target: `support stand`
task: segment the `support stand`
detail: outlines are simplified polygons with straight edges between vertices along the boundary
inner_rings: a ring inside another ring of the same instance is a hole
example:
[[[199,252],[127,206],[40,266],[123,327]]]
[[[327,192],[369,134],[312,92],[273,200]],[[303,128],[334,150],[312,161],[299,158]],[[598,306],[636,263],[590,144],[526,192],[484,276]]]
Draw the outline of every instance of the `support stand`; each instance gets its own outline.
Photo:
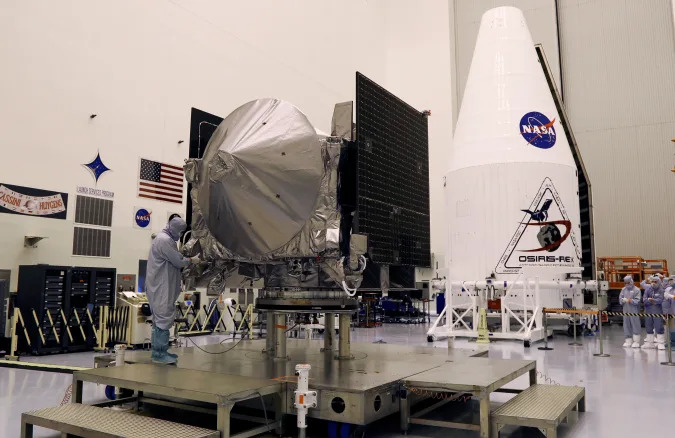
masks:
[[[572,325],[573,335],[573,342],[569,343],[568,344],[568,345],[573,346],[582,346],[582,343],[577,342],[577,319],[576,314],[572,314],[573,326]]]
[[[272,312],[268,312],[266,315],[266,342],[265,351],[268,355],[272,357],[274,356],[275,343],[275,337],[276,331],[275,327],[276,321],[276,314]]]
[[[348,360],[353,359],[350,349],[350,336],[351,314],[339,314],[339,342],[338,359],[343,360]]]
[[[545,307],[542,311],[543,315],[544,336],[544,340],[545,344],[544,347],[540,347],[537,349],[547,351],[553,350],[553,348],[549,347],[548,346],[548,340],[547,319],[547,313]]]
[[[324,319],[324,346],[322,351],[331,351],[334,349],[335,339],[335,313],[326,313]]]
[[[286,348],[287,344],[287,339],[286,332],[288,328],[287,325],[287,321],[288,319],[287,314],[281,313],[276,313],[274,319],[275,323],[274,327],[275,333],[275,339],[274,358],[277,360],[287,360]]]
[[[599,332],[598,330],[599,344],[599,353],[594,354],[595,357],[610,357],[610,355],[609,354],[605,354],[603,350],[603,343],[602,322],[602,313],[599,309],[598,314],[598,324]]]
[[[298,384],[297,389],[294,394],[294,406],[297,411],[297,418],[298,438],[305,438],[307,426],[306,419],[307,413],[309,408],[316,408],[317,404],[317,391],[309,391],[308,382],[309,378],[308,376],[312,366],[308,364],[298,364],[295,368],[298,379]]]
[[[670,332],[670,323],[671,315],[664,315],[665,319],[665,323],[666,329],[665,331],[666,337],[665,341],[666,345],[666,354],[667,362],[661,362],[661,365],[671,366],[675,366],[675,364],[672,360],[672,350]]]

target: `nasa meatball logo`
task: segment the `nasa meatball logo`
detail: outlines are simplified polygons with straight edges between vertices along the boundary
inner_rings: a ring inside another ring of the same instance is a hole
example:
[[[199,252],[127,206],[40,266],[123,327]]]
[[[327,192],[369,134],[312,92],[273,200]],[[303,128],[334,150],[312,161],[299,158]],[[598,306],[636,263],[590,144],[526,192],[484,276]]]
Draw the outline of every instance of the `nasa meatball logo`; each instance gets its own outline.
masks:
[[[541,149],[548,149],[554,146],[556,141],[556,132],[554,126],[556,119],[551,120],[546,116],[539,112],[534,111],[525,114],[521,119],[520,124],[520,133],[527,142],[527,143]]]
[[[148,210],[141,208],[136,211],[135,216],[135,221],[137,225],[141,228],[145,228],[149,226],[151,219],[151,214]]]
[[[560,196],[550,178],[545,178],[529,207],[520,210],[525,214],[517,224],[516,230],[509,242],[495,269],[495,273],[508,274],[519,273],[523,267],[571,267],[578,266],[581,259],[581,252],[573,230],[573,226]]]

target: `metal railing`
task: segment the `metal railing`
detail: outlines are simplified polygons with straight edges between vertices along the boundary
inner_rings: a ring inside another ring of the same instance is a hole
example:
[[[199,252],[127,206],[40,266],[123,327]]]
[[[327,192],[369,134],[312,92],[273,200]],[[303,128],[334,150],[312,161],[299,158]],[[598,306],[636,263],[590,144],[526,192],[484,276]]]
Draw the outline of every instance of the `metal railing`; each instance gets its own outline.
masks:
[[[661,362],[661,365],[671,366],[675,366],[675,364],[672,360],[672,351],[669,320],[675,320],[675,315],[665,314],[637,313],[615,312],[601,311],[597,309],[572,309],[550,308],[544,308],[543,310],[545,337],[544,335],[545,346],[538,349],[543,350],[553,350],[548,345],[547,316],[549,314],[596,315],[598,320],[598,337],[599,339],[598,352],[593,355],[596,357],[610,357],[609,354],[604,353],[604,349],[602,331],[602,315],[613,316],[632,316],[659,317],[664,319],[665,333],[666,356],[667,362]],[[576,321],[573,330],[574,341],[568,345],[583,345],[577,342],[577,338]]]

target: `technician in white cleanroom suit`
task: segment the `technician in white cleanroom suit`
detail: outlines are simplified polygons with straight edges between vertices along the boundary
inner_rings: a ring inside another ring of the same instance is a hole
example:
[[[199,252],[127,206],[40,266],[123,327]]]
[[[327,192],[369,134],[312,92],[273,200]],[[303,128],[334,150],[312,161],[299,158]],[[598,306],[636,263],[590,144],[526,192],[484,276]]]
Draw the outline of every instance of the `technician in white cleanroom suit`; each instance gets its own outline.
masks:
[[[179,217],[174,217],[162,231],[153,240],[148,259],[145,285],[150,307],[153,315],[152,346],[152,361],[156,363],[175,363],[177,355],[168,353],[169,341],[169,331],[174,322],[175,302],[181,290],[181,269],[185,267],[191,262],[196,263],[200,260],[196,257],[186,258],[178,251],[176,243],[187,227],[186,222]]]
[[[673,316],[675,316],[675,275],[671,275],[667,281],[666,288],[664,292],[664,300],[662,306],[663,313],[671,315],[668,326],[665,327],[665,330],[669,330],[670,334],[671,342],[671,346],[664,346],[668,348],[675,346],[675,325],[674,321]]]
[[[623,306],[623,313],[639,313],[640,309],[641,294],[640,289],[635,286],[631,276],[627,275],[624,279],[625,286],[621,291],[619,297],[619,301]],[[623,316],[624,333],[626,340],[622,347],[627,347],[640,348],[641,321],[639,316]]]
[[[660,277],[656,275],[649,278],[650,286],[644,290],[643,299],[646,314],[651,314],[662,315],[662,304],[664,300],[664,291]],[[647,334],[642,348],[647,349],[651,349],[655,348],[655,334],[656,336],[656,344],[660,350],[665,349],[664,322],[662,317],[658,316],[645,316],[645,325]]]

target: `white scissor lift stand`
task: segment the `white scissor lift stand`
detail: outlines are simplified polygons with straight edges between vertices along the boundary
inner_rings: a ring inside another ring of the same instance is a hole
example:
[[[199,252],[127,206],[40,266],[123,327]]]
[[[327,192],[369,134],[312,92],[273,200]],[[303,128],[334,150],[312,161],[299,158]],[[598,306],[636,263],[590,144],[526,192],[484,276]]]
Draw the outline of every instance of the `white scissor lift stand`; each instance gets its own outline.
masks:
[[[583,268],[551,267],[523,268],[515,280],[502,280],[488,279],[480,281],[453,281],[435,286],[442,291],[445,287],[446,302],[443,310],[426,334],[429,342],[440,339],[460,337],[477,338],[480,307],[485,307],[487,300],[501,298],[500,310],[487,313],[489,318],[499,315],[502,328],[488,334],[493,339],[509,339],[522,340],[526,345],[544,339],[543,309],[568,307],[579,308],[583,307],[583,290],[597,290],[597,281],[584,281],[578,278],[571,278],[560,280],[548,280],[554,278],[579,276]],[[553,315],[548,318],[557,318],[569,319],[566,315],[561,316]]]

